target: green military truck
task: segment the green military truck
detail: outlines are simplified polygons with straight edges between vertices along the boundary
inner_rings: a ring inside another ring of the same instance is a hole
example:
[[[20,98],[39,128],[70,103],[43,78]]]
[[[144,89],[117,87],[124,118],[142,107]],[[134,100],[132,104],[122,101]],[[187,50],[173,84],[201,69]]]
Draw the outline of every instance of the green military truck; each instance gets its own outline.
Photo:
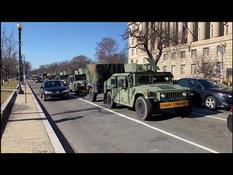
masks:
[[[88,64],[87,66],[86,73],[87,83],[86,87],[89,93],[90,98],[91,102],[96,101],[97,95],[104,92],[104,83],[108,78],[112,76],[112,74],[117,73],[124,72],[124,64]]]
[[[81,92],[82,94],[86,92],[86,69],[82,68],[78,68],[80,69],[74,71],[76,72],[72,75],[69,75],[68,80],[69,84],[69,88],[71,92],[75,92],[76,95],[80,94]]]
[[[114,108],[118,104],[127,106],[135,109],[138,117],[144,120],[149,120],[154,112],[162,112],[168,109],[174,108],[178,115],[189,115],[191,112],[191,107],[189,95],[189,90],[178,85],[173,84],[172,81],[173,75],[169,72],[154,72],[149,70],[148,67],[143,67],[146,65],[130,64],[125,64],[125,73],[116,73],[111,75],[104,83],[104,103],[110,108]]]

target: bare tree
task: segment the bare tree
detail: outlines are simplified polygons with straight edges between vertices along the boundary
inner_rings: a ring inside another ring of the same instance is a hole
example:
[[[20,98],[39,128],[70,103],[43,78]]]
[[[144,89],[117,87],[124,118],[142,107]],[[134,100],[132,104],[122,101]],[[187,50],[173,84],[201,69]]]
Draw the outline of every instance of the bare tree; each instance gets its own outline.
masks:
[[[71,63],[70,67],[72,71],[73,71],[79,68],[83,68],[87,66],[86,65],[91,63],[92,62],[91,59],[83,55],[80,55],[75,57],[71,60],[70,64]]]
[[[160,59],[163,52],[164,48],[171,46],[177,45],[178,43],[178,35],[175,31],[170,31],[169,27],[163,26],[162,22],[130,22],[127,29],[122,36],[125,39],[133,38],[136,39],[136,43],[134,45],[130,45],[129,48],[135,48],[139,49],[143,51],[147,54],[147,60],[152,66],[154,71],[157,71],[158,68],[157,65]],[[155,54],[152,53],[155,52]]]
[[[107,64],[112,63],[125,63],[126,61],[126,55],[124,51],[119,52],[119,43],[118,45],[117,41],[110,37],[105,37],[107,38],[103,38],[101,42],[97,43],[96,52],[96,54],[98,62]]]
[[[197,56],[197,57],[192,59],[194,64],[196,65],[195,72],[196,70],[196,73],[200,75],[204,78],[209,78],[218,77],[220,73],[220,71],[217,65],[217,61],[213,59],[212,60],[209,56],[205,56],[201,55],[202,56]]]
[[[6,35],[4,28],[1,34],[2,35],[1,40],[1,65],[2,75],[2,80],[4,79],[7,81],[9,81],[9,79],[12,79],[16,77],[17,75],[18,70],[17,69],[18,62],[17,59],[17,55],[16,44],[13,38],[13,33]],[[5,78],[3,78],[4,75]]]

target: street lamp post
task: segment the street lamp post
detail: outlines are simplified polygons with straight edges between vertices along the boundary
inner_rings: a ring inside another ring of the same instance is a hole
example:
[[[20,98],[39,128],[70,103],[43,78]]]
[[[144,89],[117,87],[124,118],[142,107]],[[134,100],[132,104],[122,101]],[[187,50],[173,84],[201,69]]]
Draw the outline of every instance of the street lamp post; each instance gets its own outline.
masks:
[[[225,50],[225,44],[221,44],[220,46],[219,44],[221,55],[221,66],[220,77],[220,81],[223,82],[224,78],[224,72],[223,59],[224,54]]]
[[[21,48],[22,44],[21,43],[21,37],[22,25],[23,24],[19,23],[17,25],[18,30],[19,44],[19,85],[18,94],[24,94],[24,90],[23,92],[21,85],[22,81],[22,61]]]

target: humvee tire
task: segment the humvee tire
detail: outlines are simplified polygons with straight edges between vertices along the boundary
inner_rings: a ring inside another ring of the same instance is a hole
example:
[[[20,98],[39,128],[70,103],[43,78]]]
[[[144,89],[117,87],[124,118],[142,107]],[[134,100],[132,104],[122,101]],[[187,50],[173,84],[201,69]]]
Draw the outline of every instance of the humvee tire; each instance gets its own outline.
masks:
[[[92,88],[89,89],[89,95],[91,103],[92,102],[96,102],[96,100],[97,94],[93,92]]]
[[[144,120],[147,120],[151,118],[152,112],[152,105],[151,101],[147,100],[142,96],[139,96],[136,100],[135,105],[135,109],[138,117]]]
[[[112,94],[109,90],[107,93],[106,102],[108,108],[115,108],[116,107],[116,103],[113,101]]]

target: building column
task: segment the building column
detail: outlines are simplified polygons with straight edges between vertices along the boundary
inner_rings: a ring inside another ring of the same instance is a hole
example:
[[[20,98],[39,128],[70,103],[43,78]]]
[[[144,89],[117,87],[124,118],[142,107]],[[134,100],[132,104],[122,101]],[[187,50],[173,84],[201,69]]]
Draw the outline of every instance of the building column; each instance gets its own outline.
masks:
[[[211,22],[210,25],[210,38],[217,37],[219,36],[219,22]]]
[[[182,39],[183,23],[184,22],[178,22],[178,42],[181,43]]]
[[[204,40],[205,39],[206,31],[206,23],[204,22],[198,22],[198,33],[199,31],[198,36],[198,40]]]
[[[187,42],[192,42],[193,41],[193,37],[194,33],[193,34],[194,29],[194,25],[193,22],[188,22],[188,37]]]

